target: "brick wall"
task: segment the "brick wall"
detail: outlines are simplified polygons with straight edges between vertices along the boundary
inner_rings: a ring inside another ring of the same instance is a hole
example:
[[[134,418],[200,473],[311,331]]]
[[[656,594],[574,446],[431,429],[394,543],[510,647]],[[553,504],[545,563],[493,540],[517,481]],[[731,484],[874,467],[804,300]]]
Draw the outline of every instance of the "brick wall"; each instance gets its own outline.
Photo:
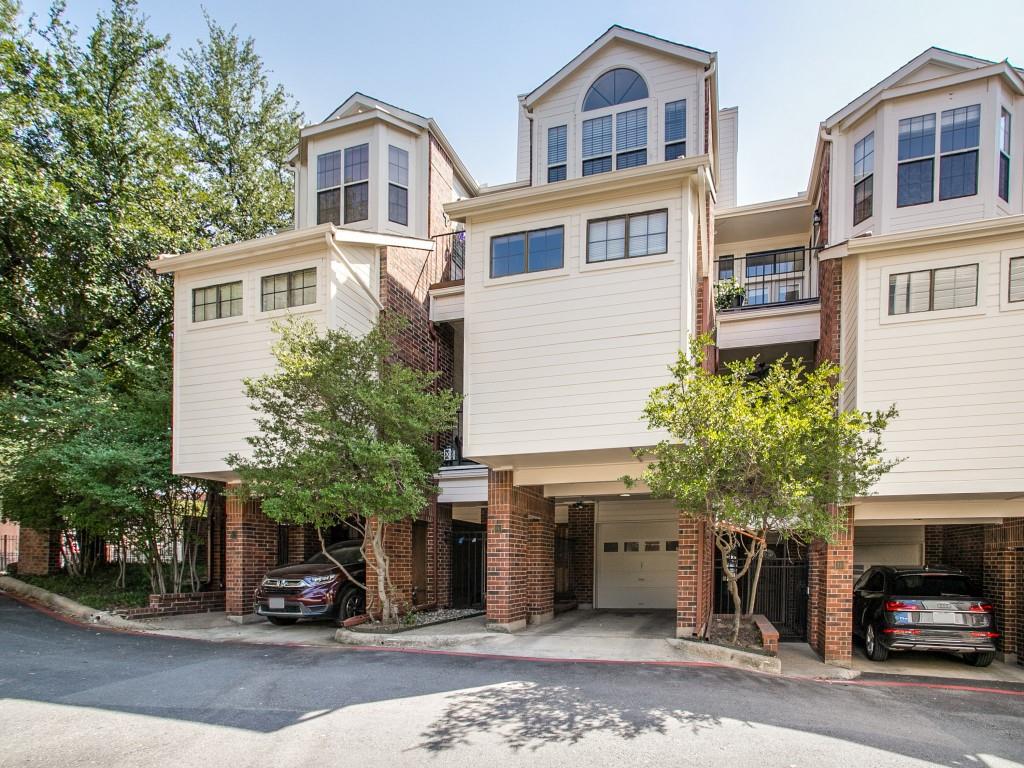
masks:
[[[229,616],[244,617],[251,615],[254,607],[254,592],[264,574],[277,566],[277,524],[263,514],[258,501],[244,501],[234,496],[229,496],[226,501],[225,518],[226,544],[226,590],[225,607]]]
[[[28,575],[50,575],[58,572],[60,568],[60,559],[59,530],[38,530],[21,526],[19,532],[19,546],[18,573]]]
[[[453,163],[445,151],[431,134],[429,138],[430,168],[428,180],[428,236],[433,237],[453,230],[449,220],[443,209],[444,204],[456,199],[454,180],[455,176]]]
[[[829,361],[837,364],[840,362],[841,338],[842,263],[841,259],[831,259],[820,262],[819,269],[820,315],[820,337],[817,348],[817,363]]]
[[[434,503],[435,524],[430,525],[428,535],[428,601],[442,608],[451,607],[451,548],[452,526],[452,504]]]
[[[1000,525],[984,526],[984,583],[985,595],[995,604],[997,621],[1002,635],[997,644],[1002,652],[1008,656],[1024,656],[1024,646],[1021,641],[1024,630],[1021,625],[1024,621],[1024,583],[1021,579],[1024,556],[1024,519],[1009,519]]]
[[[140,619],[221,611],[225,610],[226,593],[222,591],[212,591],[194,593],[150,594],[148,606],[124,609],[117,612],[122,616],[131,619]]]
[[[412,521],[408,519],[386,525],[383,542],[390,559],[389,569],[392,591],[390,598],[400,616],[413,609],[412,541]],[[376,520],[369,520],[367,526],[365,550],[368,565],[366,571],[366,607],[368,615],[379,619],[381,615],[381,607],[378,592],[378,571],[369,564],[376,562],[373,544],[373,534],[379,524]]]
[[[924,558],[925,565],[932,565],[943,564],[943,526],[939,525],[925,525]]]
[[[850,663],[852,651],[852,598],[853,576],[853,508],[834,511],[844,519],[844,529],[834,542],[829,544],[821,540],[813,541],[808,548],[809,589],[808,608],[808,640],[811,646],[825,662],[846,665]]]
[[[540,486],[514,486],[512,471],[490,471],[488,480],[487,547],[487,621],[490,628],[510,631],[523,628],[529,620],[539,621],[548,618],[553,609],[554,587],[554,504],[543,496]]]
[[[708,526],[703,522],[681,513],[678,517],[676,625],[677,637],[691,637],[701,633],[709,619],[712,608],[710,589],[713,570],[713,554]]]
[[[962,569],[973,581],[980,585],[984,583],[985,559],[985,525],[946,525],[941,527],[943,534],[941,564]]]
[[[568,535],[572,542],[573,551],[572,560],[571,588],[577,601],[582,604],[593,604],[594,550],[595,520],[594,504],[588,504],[577,510],[571,505],[568,510]]]

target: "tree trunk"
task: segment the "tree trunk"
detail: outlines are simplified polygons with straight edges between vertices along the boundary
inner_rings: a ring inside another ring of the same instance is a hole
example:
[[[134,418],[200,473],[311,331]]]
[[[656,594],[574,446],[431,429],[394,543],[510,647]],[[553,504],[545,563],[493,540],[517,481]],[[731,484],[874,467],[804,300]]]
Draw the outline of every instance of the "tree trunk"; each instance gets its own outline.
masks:
[[[754,557],[754,568],[751,580],[746,613],[749,615],[753,615],[756,602],[757,590],[766,548],[764,541],[758,543],[756,555]]]
[[[384,541],[386,524],[379,521],[373,526],[373,542],[374,554],[377,564],[377,587],[378,595],[381,605],[382,623],[395,623],[397,619],[397,613],[391,599],[390,565],[390,559],[385,550]]]

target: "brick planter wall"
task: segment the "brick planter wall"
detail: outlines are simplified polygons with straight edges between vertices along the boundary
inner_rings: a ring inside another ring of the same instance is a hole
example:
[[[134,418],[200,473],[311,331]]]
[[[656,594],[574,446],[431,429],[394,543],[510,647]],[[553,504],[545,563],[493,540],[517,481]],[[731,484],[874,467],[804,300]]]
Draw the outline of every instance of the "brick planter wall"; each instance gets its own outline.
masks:
[[[130,619],[142,619],[159,617],[224,611],[226,595],[225,591],[211,591],[213,592],[158,594],[150,594],[149,599],[149,605],[144,607],[130,608],[117,611],[121,616]]]
[[[17,569],[18,573],[28,575],[50,575],[58,572],[60,568],[60,555],[59,532],[55,530],[38,530],[21,526],[19,532],[19,556]]]

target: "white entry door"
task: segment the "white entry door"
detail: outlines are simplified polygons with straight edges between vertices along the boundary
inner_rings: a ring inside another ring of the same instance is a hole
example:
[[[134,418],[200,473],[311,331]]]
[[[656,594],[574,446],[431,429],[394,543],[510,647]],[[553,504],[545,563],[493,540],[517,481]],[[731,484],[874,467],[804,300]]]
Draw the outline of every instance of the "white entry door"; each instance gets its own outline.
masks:
[[[672,609],[676,608],[677,523],[673,521],[600,523],[597,528],[597,591],[595,607],[610,609]]]

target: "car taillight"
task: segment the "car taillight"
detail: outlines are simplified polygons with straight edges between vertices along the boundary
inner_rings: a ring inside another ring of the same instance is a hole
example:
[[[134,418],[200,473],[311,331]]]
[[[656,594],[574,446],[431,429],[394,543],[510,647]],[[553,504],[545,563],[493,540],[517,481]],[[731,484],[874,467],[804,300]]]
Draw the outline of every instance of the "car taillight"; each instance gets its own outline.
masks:
[[[917,611],[922,610],[922,603],[918,601],[887,600],[884,605],[885,610],[890,612],[905,611]]]
[[[988,631],[973,631],[969,634],[974,637],[992,638],[996,638],[1000,637],[1000,633],[996,632]]]
[[[911,635],[920,635],[922,630],[918,629],[890,628],[886,628],[881,631],[886,634]]]
[[[992,613],[994,609],[993,604],[986,602],[977,602],[971,604],[969,611],[976,613]]]

